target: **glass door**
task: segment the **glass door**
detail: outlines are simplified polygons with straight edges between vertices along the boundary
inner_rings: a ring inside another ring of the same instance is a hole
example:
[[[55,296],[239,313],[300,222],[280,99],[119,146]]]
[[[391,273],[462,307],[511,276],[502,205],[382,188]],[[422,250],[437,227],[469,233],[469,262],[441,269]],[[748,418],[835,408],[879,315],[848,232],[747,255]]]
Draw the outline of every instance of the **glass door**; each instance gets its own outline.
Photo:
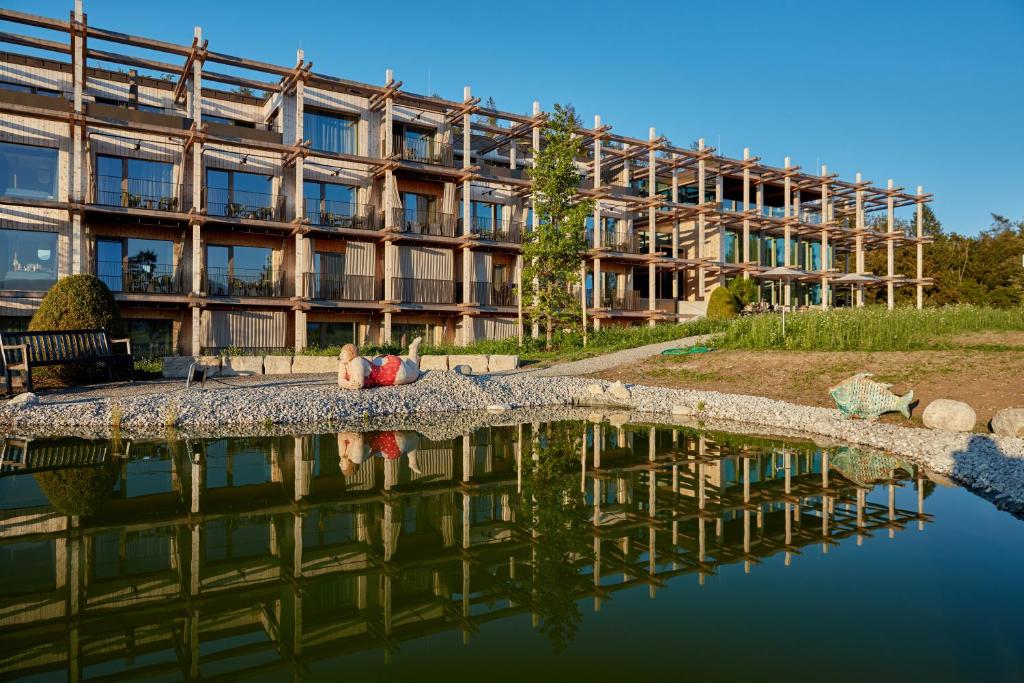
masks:
[[[107,240],[99,239],[96,243],[96,276],[113,292],[122,292],[124,287],[123,274],[123,244],[121,240]]]

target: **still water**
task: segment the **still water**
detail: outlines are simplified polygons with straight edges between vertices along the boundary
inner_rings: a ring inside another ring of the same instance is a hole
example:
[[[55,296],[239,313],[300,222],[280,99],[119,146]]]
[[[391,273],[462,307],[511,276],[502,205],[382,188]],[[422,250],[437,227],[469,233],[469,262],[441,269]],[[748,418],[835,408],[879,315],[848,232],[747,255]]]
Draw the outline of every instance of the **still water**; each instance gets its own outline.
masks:
[[[0,481],[0,678],[18,680],[336,680],[345,674],[387,679],[501,680],[534,678],[768,680],[1019,680],[1024,673],[1023,523],[962,489],[937,484],[907,462],[850,448],[658,426],[562,422],[483,427],[450,439],[408,431],[190,440],[5,440]]]

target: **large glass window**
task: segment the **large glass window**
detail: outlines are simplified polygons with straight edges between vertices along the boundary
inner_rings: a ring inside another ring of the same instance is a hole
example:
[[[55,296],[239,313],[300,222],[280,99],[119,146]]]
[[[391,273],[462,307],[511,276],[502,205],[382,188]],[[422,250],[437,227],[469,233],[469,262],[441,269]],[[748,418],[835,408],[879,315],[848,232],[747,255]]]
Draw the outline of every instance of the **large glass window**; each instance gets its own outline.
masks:
[[[172,241],[133,238],[121,239],[98,238],[96,245],[96,275],[113,291],[161,293],[174,293],[174,246]]]
[[[4,196],[37,199],[56,199],[58,191],[58,149],[8,143],[0,143],[0,190]]]
[[[351,322],[312,322],[307,322],[307,345],[313,347],[324,348],[340,346],[350,343],[355,343],[356,336],[356,324]]]
[[[305,217],[315,224],[322,225],[338,225],[351,226],[351,221],[345,221],[358,214],[356,203],[357,192],[355,187],[341,184],[312,181],[305,181],[303,190],[305,206]]]
[[[0,289],[35,291],[45,291],[56,282],[58,264],[57,233],[20,230],[5,230],[0,230]]]
[[[271,248],[228,245],[208,245],[206,249],[206,271],[207,293],[213,296],[241,295],[246,296],[273,296],[276,291],[272,260],[273,252]]]
[[[270,220],[274,220],[274,204],[272,192],[272,177],[260,174],[228,170],[207,168],[206,202],[208,213],[212,215]]]
[[[131,319],[126,321],[132,345],[133,355],[137,358],[157,358],[174,354],[173,335],[173,321],[156,319]]]
[[[435,198],[428,195],[424,195],[407,192],[401,194],[402,203],[404,208],[404,218],[407,223],[418,224],[429,221],[434,211],[435,202]]]
[[[172,163],[98,155],[96,161],[97,171],[95,179],[95,202],[102,205],[165,210],[178,210],[179,206],[178,194],[172,181],[173,167]]]
[[[312,150],[341,154],[358,154],[357,141],[358,119],[340,114],[306,110],[303,119],[303,127],[304,137],[310,141]]]

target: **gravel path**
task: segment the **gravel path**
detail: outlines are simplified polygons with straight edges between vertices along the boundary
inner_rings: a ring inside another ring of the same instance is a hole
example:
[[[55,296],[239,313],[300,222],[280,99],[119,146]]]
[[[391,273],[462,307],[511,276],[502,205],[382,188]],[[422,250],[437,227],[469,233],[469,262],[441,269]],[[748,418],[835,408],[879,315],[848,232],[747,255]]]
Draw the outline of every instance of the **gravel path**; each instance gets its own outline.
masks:
[[[524,368],[520,372],[537,377],[570,376],[584,375],[595,373],[614,367],[644,360],[652,356],[658,355],[667,349],[690,346],[707,342],[712,335],[699,335],[672,341],[657,343],[610,353],[581,360],[563,363],[535,370]]]
[[[712,392],[627,385],[616,398],[605,392],[595,395],[593,385],[608,389],[609,382],[569,376],[550,377],[533,373],[471,377],[433,370],[412,385],[351,392],[337,389],[331,376],[308,376],[235,378],[184,391],[181,381],[112,385],[56,392],[40,397],[40,405],[18,408],[7,404],[0,408],[0,431],[24,435],[107,435],[116,421],[125,436],[163,434],[170,425],[186,434],[259,433],[274,429],[315,432],[368,427],[382,420],[414,428],[420,419],[460,426],[487,409],[536,409],[540,419],[550,419],[572,405],[600,405],[602,410],[631,411],[655,422],[694,421],[706,424],[719,421],[744,423],[750,428],[776,434],[781,429],[894,452],[978,491],[1003,508],[1024,512],[1024,439],[980,434],[952,433],[842,418],[837,410],[791,404],[768,398]]]

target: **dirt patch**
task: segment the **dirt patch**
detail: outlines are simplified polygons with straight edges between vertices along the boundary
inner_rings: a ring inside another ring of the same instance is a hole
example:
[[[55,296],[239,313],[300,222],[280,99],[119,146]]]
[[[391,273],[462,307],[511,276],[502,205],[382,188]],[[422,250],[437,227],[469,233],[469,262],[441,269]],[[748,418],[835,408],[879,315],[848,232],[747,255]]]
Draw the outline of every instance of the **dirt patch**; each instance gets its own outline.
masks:
[[[960,346],[973,347],[982,346],[1005,347],[1024,351],[1024,331],[1006,331],[1002,332],[992,331],[981,331],[956,335],[950,338],[951,343]]]
[[[893,384],[892,390],[901,395],[912,389],[918,402],[913,411],[911,421],[920,424],[920,414],[928,403],[938,398],[961,400],[972,406],[978,415],[978,429],[984,428],[995,412],[1002,408],[1024,406],[1024,351],[982,351],[976,350],[897,352],[847,352],[745,351],[722,350],[691,356],[659,356],[636,365],[611,368],[594,376],[605,379],[659,386],[759,395],[806,405],[834,407],[827,390],[843,379],[859,371],[873,372],[877,380]],[[888,414],[882,421],[907,423],[899,414]]]

